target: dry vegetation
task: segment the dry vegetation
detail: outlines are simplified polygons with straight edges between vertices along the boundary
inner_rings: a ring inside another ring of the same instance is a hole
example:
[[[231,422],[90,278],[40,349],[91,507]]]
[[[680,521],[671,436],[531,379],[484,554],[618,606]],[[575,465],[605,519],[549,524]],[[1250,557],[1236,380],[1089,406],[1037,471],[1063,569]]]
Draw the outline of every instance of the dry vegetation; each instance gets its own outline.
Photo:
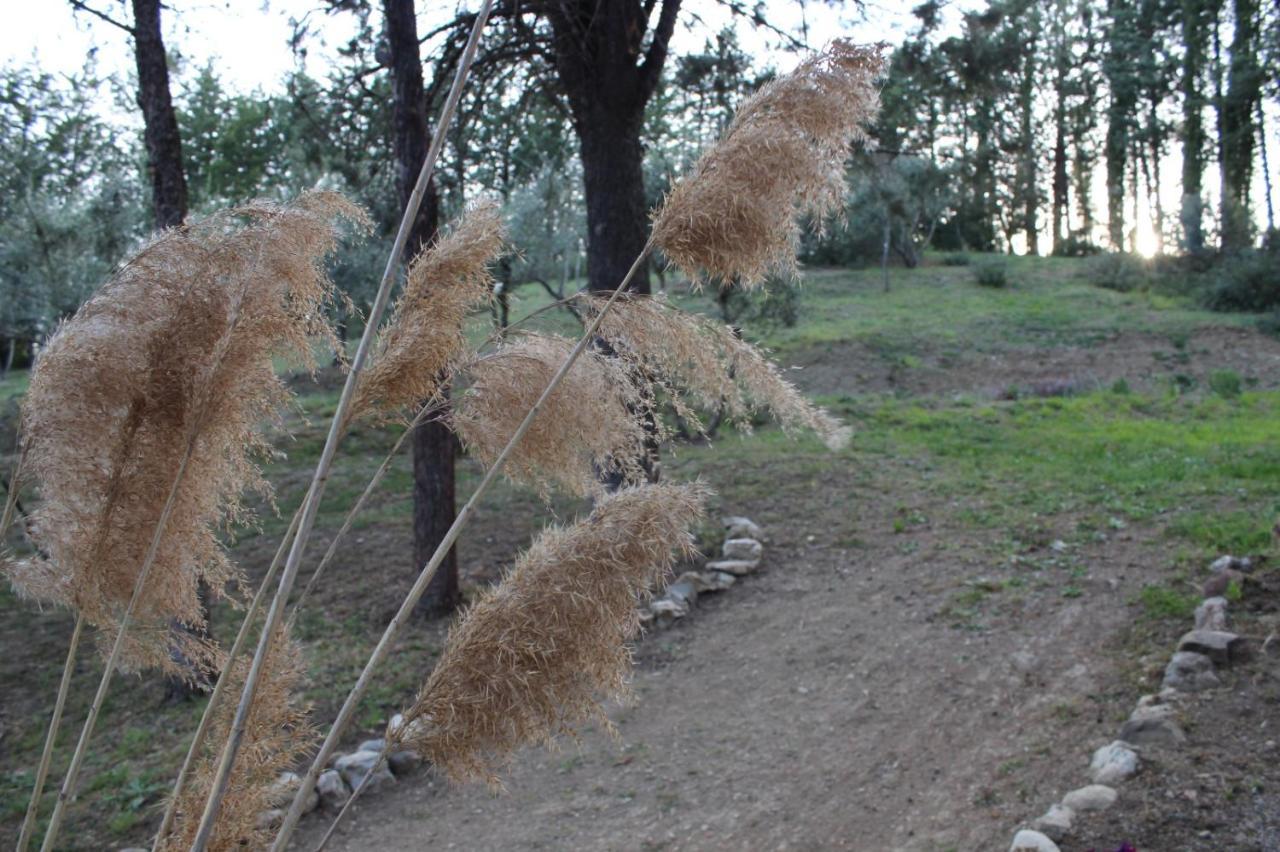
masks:
[[[201,583],[221,597],[241,578],[218,534],[246,519],[240,501],[246,490],[270,491],[255,462],[268,448],[264,428],[289,398],[272,358],[288,356],[308,368],[316,339],[335,343],[324,309],[334,295],[321,263],[337,244],[336,218],[365,225],[363,213],[335,194],[310,193],[291,205],[253,204],[163,234],[137,255],[51,339],[35,370],[24,408],[23,458],[42,498],[30,528],[41,555],[6,567],[14,587],[36,600],[71,607],[115,645],[98,692],[104,696],[119,648],[126,665],[197,679],[218,668],[242,704],[210,702],[211,735],[176,801],[166,848],[202,848],[199,823],[207,799],[214,820],[209,848],[260,847],[271,839],[257,823],[276,775],[309,748],[313,728],[297,695],[304,675],[296,649],[276,623],[310,527],[304,518],[263,631],[261,671],[247,675],[248,660],[227,660],[203,632],[206,617],[197,593]],[[701,517],[705,486],[644,484],[644,456],[666,431],[656,405],[665,398],[694,423],[696,410],[722,410],[744,426],[757,408],[769,409],[787,429],[810,428],[837,447],[848,433],[832,417],[809,404],[764,356],[724,327],[643,298],[588,302],[589,325],[579,342],[532,332],[469,349],[462,325],[493,291],[489,267],[504,248],[503,224],[494,205],[482,203],[410,265],[403,293],[362,371],[357,356],[328,440],[337,442],[356,418],[394,419],[455,384],[461,392],[449,422],[488,472],[472,499],[476,500],[499,469],[550,494],[557,488],[599,499],[588,519],[541,534],[496,589],[470,610],[452,634],[448,650],[395,734],[454,777],[489,780],[522,744],[547,741],[600,714],[598,700],[625,691],[638,602],[691,545],[690,528]],[[839,197],[845,153],[874,111],[877,52],[840,43],[752,98],[726,137],[674,191],[656,218],[654,240],[677,262],[726,278],[758,279],[768,268],[792,266],[798,213],[824,214]],[[322,747],[295,800],[304,797],[401,622],[393,619]],[[45,842],[55,837],[101,704],[94,700]],[[318,503],[330,462],[323,455],[308,499]],[[432,559],[414,587],[420,590],[439,560]],[[606,495],[610,477],[632,486]],[[243,742],[232,735],[245,712]],[[288,839],[292,813],[277,840]]]
[[[636,604],[661,581],[678,558],[688,555],[693,543],[690,531],[701,519],[708,489],[697,483],[690,485],[651,484],[622,490],[601,499],[588,517],[569,526],[544,530],[496,587],[469,609],[449,636],[447,650],[390,739],[409,746],[456,781],[483,780],[499,788],[498,773],[523,744],[538,742],[550,744],[558,734],[572,734],[576,726],[591,719],[607,722],[599,702],[600,696],[623,697],[632,660],[627,643],[639,633]]]

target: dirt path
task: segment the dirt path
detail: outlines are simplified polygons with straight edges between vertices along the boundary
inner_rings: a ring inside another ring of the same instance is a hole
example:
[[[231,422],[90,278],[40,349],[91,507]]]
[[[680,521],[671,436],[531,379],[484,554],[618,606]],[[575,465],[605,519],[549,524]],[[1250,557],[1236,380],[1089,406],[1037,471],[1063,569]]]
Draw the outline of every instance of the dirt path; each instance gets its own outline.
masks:
[[[1146,547],[1135,533],[1112,539],[1081,555],[1091,567],[1081,599],[1065,599],[1055,590],[1025,591],[986,616],[982,631],[958,629],[945,616],[959,587],[989,568],[987,543],[948,528],[946,506],[932,505],[929,492],[900,487],[914,477],[905,469],[882,474],[900,483],[893,501],[909,501],[941,520],[905,537],[891,531],[894,506],[874,484],[834,504],[825,495],[845,493],[855,471],[832,469],[815,482],[779,475],[779,489],[766,501],[732,507],[764,522],[769,539],[764,572],[703,603],[693,617],[640,643],[634,704],[612,712],[619,740],[593,731],[558,754],[526,750],[506,778],[508,792],[496,798],[483,789],[450,787],[425,775],[365,801],[334,845],[340,849],[806,849],[1001,849],[1013,826],[1081,782],[1088,749],[1103,743],[1124,701],[1105,695],[1116,678],[1106,639],[1132,617],[1125,602],[1139,586]],[[297,848],[311,848],[325,820],[312,816]],[[852,514],[863,546],[851,551],[841,546]]]

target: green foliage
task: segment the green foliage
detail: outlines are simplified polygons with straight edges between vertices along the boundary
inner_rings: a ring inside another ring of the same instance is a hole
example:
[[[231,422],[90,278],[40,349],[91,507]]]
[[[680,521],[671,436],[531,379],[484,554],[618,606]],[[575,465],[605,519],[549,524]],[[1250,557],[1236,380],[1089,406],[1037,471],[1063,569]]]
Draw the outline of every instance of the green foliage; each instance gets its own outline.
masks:
[[[1224,398],[1233,399],[1240,396],[1242,392],[1242,381],[1240,375],[1232,370],[1218,370],[1209,375],[1209,387],[1216,394]]]
[[[970,265],[971,259],[967,253],[959,252],[955,252],[944,255],[941,261],[942,265],[950,267],[965,267]]]
[[[1139,594],[1139,600],[1148,618],[1160,620],[1185,620],[1192,616],[1199,602],[1199,597],[1191,592],[1186,592],[1163,585],[1145,585]]]
[[[1005,289],[1009,284],[1007,269],[1007,261],[1002,257],[981,257],[972,267],[974,281],[981,286],[996,289]]]
[[[1116,252],[1097,255],[1090,263],[1089,269],[1091,281],[1100,287],[1124,293],[1146,288],[1149,278],[1149,265],[1144,259],[1132,254]]]
[[[97,111],[108,87],[87,68],[79,74],[63,79],[26,68],[0,69],[0,338],[35,341],[51,330],[56,321],[74,311],[108,273],[112,265],[143,235],[145,218],[141,203],[147,196],[140,182],[131,135],[103,119]]]
[[[1203,296],[1204,304],[1211,310],[1261,313],[1280,310],[1280,249],[1272,248],[1268,250],[1250,250],[1239,252],[1206,274],[1209,280]]]

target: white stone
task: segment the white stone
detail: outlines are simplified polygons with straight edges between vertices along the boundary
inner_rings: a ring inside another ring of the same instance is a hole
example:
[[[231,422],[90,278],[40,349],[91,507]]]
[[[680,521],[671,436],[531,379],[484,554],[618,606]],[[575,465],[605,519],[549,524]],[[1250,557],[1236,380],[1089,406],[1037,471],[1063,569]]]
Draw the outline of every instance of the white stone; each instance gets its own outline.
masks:
[[[1071,830],[1075,814],[1072,810],[1061,805],[1057,804],[1051,806],[1048,812],[1034,822],[1032,828],[1056,842],[1061,841]]]
[[[1202,654],[1210,658],[1212,662],[1218,665],[1226,665],[1242,657],[1246,642],[1235,634],[1226,631],[1204,630],[1193,630],[1184,635],[1179,642],[1177,650],[1181,652],[1188,652]]]
[[[757,561],[763,556],[763,546],[759,541],[749,538],[733,538],[725,541],[722,549],[723,559],[730,560]]]
[[[341,776],[345,783],[353,790],[360,784],[368,773],[373,772],[366,787],[369,792],[394,781],[394,777],[385,764],[379,765],[381,756],[377,751],[358,751],[335,760],[334,768]]]
[[[268,801],[274,808],[288,808],[301,784],[301,778],[294,772],[287,771],[282,773],[272,785],[268,797]],[[303,813],[309,813],[319,807],[319,795],[314,787],[303,803]]]
[[[381,739],[371,739],[361,742],[356,751],[369,751],[377,753],[382,751],[386,742]]]
[[[1197,608],[1195,612],[1195,629],[1200,630],[1223,631],[1227,626],[1227,609],[1228,603],[1225,597],[1215,596],[1204,600]]]
[[[728,573],[737,576],[744,576],[755,573],[759,565],[758,559],[754,561],[744,560],[722,560],[709,563],[705,566],[707,571]]]
[[[350,797],[351,792],[337,770],[328,769],[319,776],[316,788],[322,804],[327,810],[338,811],[344,806]]]
[[[1163,686],[1187,692],[1203,691],[1220,685],[1220,681],[1213,669],[1212,660],[1203,654],[1191,652],[1181,651],[1174,654],[1165,670]]]
[[[761,528],[748,518],[739,516],[729,516],[722,518],[722,522],[727,532],[727,538],[731,539],[740,538],[747,538],[759,540],[763,540],[763,534]]]
[[[1115,802],[1118,796],[1117,792],[1111,787],[1099,784],[1093,784],[1071,791],[1063,797],[1062,805],[1076,812],[1097,811],[1108,809]]]
[[[1061,852],[1056,843],[1041,832],[1023,829],[1017,832],[1010,848],[1010,852]]]
[[[735,580],[734,576],[718,572],[697,572],[689,571],[680,575],[672,585],[677,585],[683,583],[688,583],[699,593],[722,591],[732,585]]]
[[[1091,761],[1092,780],[1097,784],[1110,786],[1125,780],[1134,775],[1138,768],[1138,755],[1122,741],[1115,741],[1096,750]]]

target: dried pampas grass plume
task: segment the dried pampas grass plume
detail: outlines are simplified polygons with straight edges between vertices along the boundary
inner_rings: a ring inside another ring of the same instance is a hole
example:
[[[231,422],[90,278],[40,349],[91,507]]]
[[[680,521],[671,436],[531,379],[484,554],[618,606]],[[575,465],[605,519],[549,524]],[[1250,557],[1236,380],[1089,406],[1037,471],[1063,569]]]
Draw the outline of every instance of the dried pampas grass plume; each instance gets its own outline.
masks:
[[[710,318],[678,310],[662,297],[629,296],[617,301],[612,310],[603,315],[598,333],[619,356],[636,364],[638,373],[648,377],[664,390],[680,417],[698,429],[702,428],[697,410],[723,410],[726,418],[744,430],[751,427],[751,416],[757,409],[767,409],[788,433],[806,429],[815,432],[831,450],[844,448],[852,431],[821,408],[812,405],[761,351],[743,340],[729,327]],[[604,302],[599,297],[585,296],[580,298],[591,315],[599,315]]]
[[[588,350],[574,364],[508,458],[504,471],[511,479],[536,487],[545,495],[557,484],[581,496],[599,492],[601,476],[616,471],[628,482],[644,478],[640,466],[646,436],[639,413],[648,403],[625,362]],[[467,449],[490,467],[572,350],[574,342],[554,335],[529,334],[516,337],[463,369],[469,385],[455,400],[451,424]]]
[[[249,713],[245,737],[234,764],[230,784],[221,807],[208,849],[216,852],[244,849],[263,849],[269,847],[275,828],[259,824],[263,811],[282,805],[280,794],[292,795],[277,786],[278,777],[313,749],[318,736],[309,719],[309,707],[300,700],[304,667],[301,650],[282,627],[276,632],[264,663],[262,678]],[[160,850],[188,850],[193,844],[221,750],[228,735],[236,704],[224,701],[216,710],[207,742],[214,746],[200,760],[177,802],[172,831],[160,841]],[[224,677],[230,677],[231,695],[241,691],[252,660],[241,657]]]
[[[677,556],[692,550],[690,528],[700,520],[709,491],[702,483],[687,485],[647,485],[625,489],[601,499],[590,516],[569,526],[544,530],[500,584],[472,607],[451,631],[445,654],[396,729],[388,732],[393,745],[404,743],[457,781],[482,780],[498,786],[497,771],[507,764],[515,750],[526,744],[545,743],[591,719],[604,719],[599,699],[625,694],[631,659],[627,642],[639,632],[636,604],[669,570]]]
[[[840,208],[844,190],[844,166],[851,142],[862,139],[879,106],[876,79],[884,66],[879,47],[864,47],[838,39],[823,52],[805,61],[794,71],[768,84],[743,103],[721,140],[704,153],[690,176],[676,185],[655,216],[653,240],[669,259],[696,280],[701,273],[723,283],[737,281],[749,285],[760,282],[772,271],[793,272],[799,229],[796,218],[806,213],[818,219]]]
[[[443,374],[454,366],[467,347],[462,328],[469,313],[492,297],[493,279],[488,268],[504,252],[506,233],[496,201],[482,201],[471,206],[456,225],[410,263],[404,289],[386,326],[380,331],[376,347],[360,379],[352,409],[353,416],[393,416],[422,403],[434,393]]]
[[[38,360],[23,407],[25,461],[43,499],[31,520],[33,539],[48,560],[20,566],[11,578],[24,595],[73,607],[107,636],[115,634],[189,443],[189,460],[124,646],[126,667],[158,666],[182,676],[196,676],[176,659],[211,664],[213,648],[170,630],[172,622],[198,627],[204,619],[196,588],[203,581],[219,596],[237,576],[218,539],[219,529],[242,519],[240,495],[247,487],[267,491],[254,458],[268,447],[259,429],[289,396],[271,361],[284,355],[310,367],[313,339],[333,336],[322,317],[332,289],[321,264],[337,242],[336,216],[364,225],[364,213],[336,193],[310,193],[287,205],[255,203],[161,234],[125,264],[51,339]]]

